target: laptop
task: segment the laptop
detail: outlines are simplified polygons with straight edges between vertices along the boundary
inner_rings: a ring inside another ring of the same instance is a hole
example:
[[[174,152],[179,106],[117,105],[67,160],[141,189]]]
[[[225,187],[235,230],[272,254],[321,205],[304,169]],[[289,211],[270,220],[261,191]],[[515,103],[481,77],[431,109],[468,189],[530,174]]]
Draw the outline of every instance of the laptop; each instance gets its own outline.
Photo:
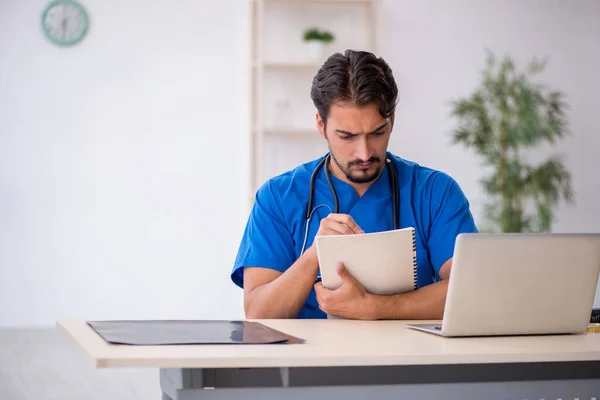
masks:
[[[589,323],[600,271],[600,234],[534,234],[512,233],[495,234],[465,233],[457,236],[443,319],[441,324],[408,324],[410,328],[447,337],[521,335],[572,334],[585,332]]]

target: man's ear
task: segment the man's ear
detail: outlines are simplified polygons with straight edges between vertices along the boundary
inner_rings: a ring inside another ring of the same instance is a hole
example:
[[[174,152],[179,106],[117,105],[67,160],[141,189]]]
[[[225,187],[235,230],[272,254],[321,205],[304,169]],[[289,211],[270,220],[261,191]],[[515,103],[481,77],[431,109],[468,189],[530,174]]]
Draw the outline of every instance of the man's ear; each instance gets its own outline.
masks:
[[[396,112],[392,113],[391,117],[390,115],[391,127],[389,128],[393,129],[394,124],[395,120],[395,113]]]
[[[325,132],[325,124],[319,113],[317,111],[316,116],[316,126],[319,133],[322,138],[324,138],[326,137]]]

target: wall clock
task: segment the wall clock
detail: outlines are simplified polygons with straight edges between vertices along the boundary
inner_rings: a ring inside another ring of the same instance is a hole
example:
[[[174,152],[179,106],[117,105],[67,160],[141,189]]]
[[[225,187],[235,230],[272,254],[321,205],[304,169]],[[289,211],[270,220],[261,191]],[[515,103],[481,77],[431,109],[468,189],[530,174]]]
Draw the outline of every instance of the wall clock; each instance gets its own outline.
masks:
[[[48,4],[42,13],[41,22],[42,28],[47,38],[52,42],[61,46],[68,46],[73,45],[80,41],[86,34],[88,27],[88,18],[87,13],[82,5],[72,0],[55,0]]]

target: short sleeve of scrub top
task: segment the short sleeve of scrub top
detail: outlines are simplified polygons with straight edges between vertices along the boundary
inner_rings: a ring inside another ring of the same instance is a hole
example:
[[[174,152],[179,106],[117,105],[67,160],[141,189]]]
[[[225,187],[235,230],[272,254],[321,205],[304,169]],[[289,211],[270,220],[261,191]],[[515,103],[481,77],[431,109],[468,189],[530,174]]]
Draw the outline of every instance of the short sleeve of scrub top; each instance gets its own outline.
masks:
[[[435,272],[437,278],[439,278],[439,272],[444,263],[453,256],[456,236],[461,233],[473,233],[478,231],[471,213],[469,203],[466,197],[456,181],[443,172],[436,172],[431,181],[430,196],[430,229],[427,242],[431,266]]]
[[[271,180],[265,183],[257,192],[254,204],[245,228],[244,237],[239,248],[231,278],[236,285],[243,288],[243,267],[261,267],[273,269],[283,273],[292,265],[295,260],[292,237],[286,225],[284,216],[276,192],[275,182]]]

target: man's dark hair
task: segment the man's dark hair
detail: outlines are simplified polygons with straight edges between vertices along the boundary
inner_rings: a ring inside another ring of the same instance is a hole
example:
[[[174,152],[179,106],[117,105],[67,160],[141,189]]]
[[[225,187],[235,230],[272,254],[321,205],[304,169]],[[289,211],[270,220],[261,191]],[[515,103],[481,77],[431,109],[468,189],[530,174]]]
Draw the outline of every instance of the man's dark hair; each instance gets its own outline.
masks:
[[[370,52],[362,51],[346,50],[344,54],[338,53],[331,55],[319,70],[313,80],[310,96],[317,110],[325,124],[332,104],[339,102],[349,102],[359,106],[363,106],[373,103],[378,104],[379,113],[386,119],[394,113],[397,102],[398,90],[390,67],[382,58],[378,58]]]

